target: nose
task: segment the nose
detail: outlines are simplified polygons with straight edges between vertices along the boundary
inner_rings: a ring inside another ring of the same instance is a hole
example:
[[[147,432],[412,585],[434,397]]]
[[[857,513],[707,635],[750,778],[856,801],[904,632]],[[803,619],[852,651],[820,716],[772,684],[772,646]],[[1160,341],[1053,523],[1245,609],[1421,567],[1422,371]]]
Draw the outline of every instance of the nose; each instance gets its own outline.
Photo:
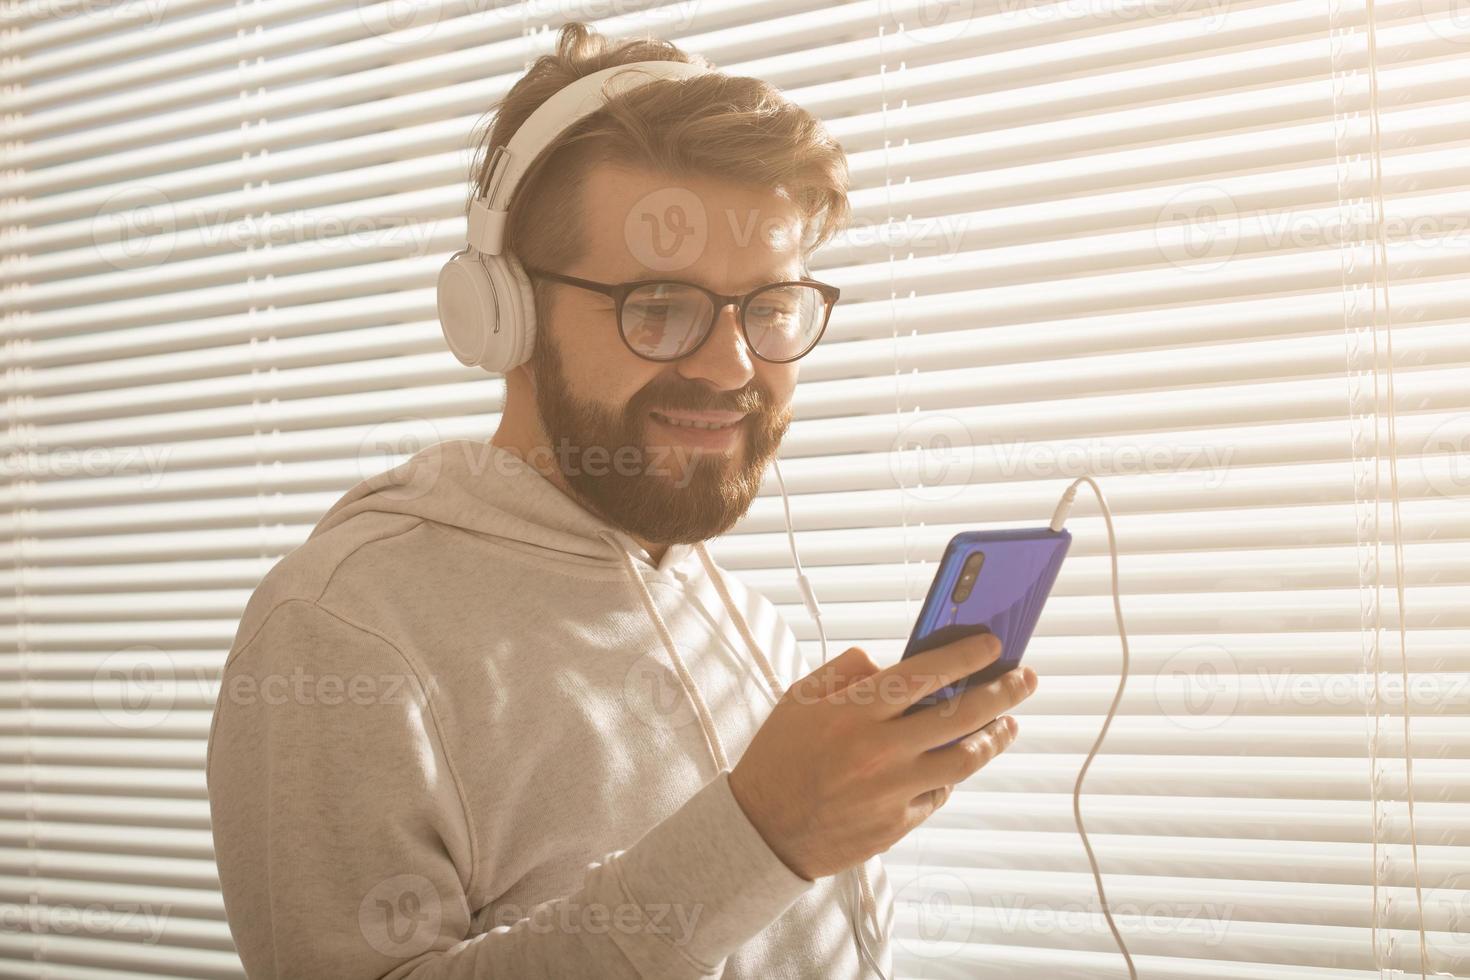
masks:
[[[739,323],[737,306],[732,303],[719,310],[710,335],[697,351],[679,362],[679,371],[684,377],[705,379],[721,390],[734,390],[745,386],[754,375],[754,361]]]

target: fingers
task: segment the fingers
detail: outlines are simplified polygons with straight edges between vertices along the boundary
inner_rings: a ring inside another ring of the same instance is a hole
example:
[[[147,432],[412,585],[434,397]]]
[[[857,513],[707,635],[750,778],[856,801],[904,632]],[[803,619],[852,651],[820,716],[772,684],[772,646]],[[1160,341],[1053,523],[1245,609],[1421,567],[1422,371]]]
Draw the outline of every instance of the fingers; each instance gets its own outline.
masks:
[[[954,788],[953,783],[929,790],[916,797],[911,801],[910,806],[919,810],[921,815],[920,823],[947,802],[951,796]]]
[[[862,679],[876,674],[880,669],[862,648],[850,647],[842,653],[832,658],[794,683],[787,691],[789,697],[809,703],[828,696]]]
[[[1034,670],[1025,665],[1008,671],[986,684],[968,687],[962,694],[889,721],[886,727],[892,736],[917,753],[934,748],[988,725],[1001,714],[1017,706],[1035,692],[1038,680]]]
[[[1019,728],[1013,716],[1002,715],[983,728],[967,736],[954,744],[925,753],[914,763],[915,786],[928,791],[937,786],[952,786],[959,783],[992,761],[1015,742]]]
[[[859,681],[853,688],[871,689],[877,694],[873,702],[878,718],[892,718],[898,716],[913,703],[993,663],[1001,655],[1001,643],[995,635],[986,633],[970,636],[900,660],[895,664]]]

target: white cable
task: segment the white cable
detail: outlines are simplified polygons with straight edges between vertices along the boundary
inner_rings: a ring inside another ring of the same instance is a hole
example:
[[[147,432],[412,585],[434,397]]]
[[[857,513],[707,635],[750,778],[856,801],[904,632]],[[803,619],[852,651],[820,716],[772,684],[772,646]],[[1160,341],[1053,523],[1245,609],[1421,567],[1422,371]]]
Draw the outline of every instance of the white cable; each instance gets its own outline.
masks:
[[[1113,602],[1122,649],[1122,661],[1118,686],[1098,735],[1079,772],[1073,789],[1073,809],[1075,822],[1089,862],[1105,920],[1125,961],[1131,980],[1137,980],[1138,975],[1130,954],[1109,908],[1099,867],[1084,826],[1080,808],[1080,795],[1085,775],[1102,745],[1125,690],[1129,667],[1129,648],[1122,614],[1118,570],[1118,550],[1111,512],[1100,488],[1091,477],[1083,476],[1073,481],[1062,495],[1049,526],[1052,531],[1061,531],[1081,484],[1085,482],[1092,488],[1102,511],[1108,535],[1111,562]],[[796,546],[787,493],[778,461],[772,460],[781,492],[788,541],[799,586],[806,606],[817,626],[824,664],[828,659],[828,646],[819,604],[809,581],[802,570]],[[853,930],[860,952],[883,980],[889,980],[867,945],[859,923],[861,896],[854,874]]]
[[[796,546],[787,492],[780,470],[779,461],[773,459],[773,465],[781,492],[788,541],[799,586],[807,609],[815,621],[819,636],[824,664],[828,659],[828,646],[820,608],[812,586],[802,570]],[[862,893],[858,875],[855,869],[864,866],[860,864],[850,870],[853,886],[850,913],[850,919],[856,943],[861,957],[865,959],[882,980],[890,980],[867,945],[861,926]]]
[[[1123,695],[1129,670],[1129,650],[1121,607],[1118,571],[1118,551],[1111,513],[1101,489],[1091,477],[1083,476],[1075,480],[1064,493],[1054,513],[1050,526],[1052,531],[1060,531],[1075,499],[1078,486],[1085,481],[1093,489],[1103,514],[1108,535],[1112,575],[1112,591],[1116,618],[1122,649],[1122,661],[1118,687],[1098,735],[1079,772],[1073,789],[1073,805],[1074,819],[1090,865],[1105,920],[1125,961],[1131,979],[1137,980],[1137,972],[1125,943],[1110,911],[1097,861],[1084,828],[1080,806],[1080,797],[1084,778],[1105,737]]]

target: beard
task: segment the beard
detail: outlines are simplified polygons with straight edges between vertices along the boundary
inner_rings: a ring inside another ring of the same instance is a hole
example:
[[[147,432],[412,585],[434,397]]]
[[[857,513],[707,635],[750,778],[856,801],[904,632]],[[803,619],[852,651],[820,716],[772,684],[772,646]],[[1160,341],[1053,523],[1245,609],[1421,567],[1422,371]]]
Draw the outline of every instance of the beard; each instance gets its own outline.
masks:
[[[544,328],[536,336],[530,361],[537,407],[550,452],[575,498],[584,508],[618,529],[657,544],[696,543],[723,534],[745,515],[759,490],[764,471],[774,457],[793,417],[789,406],[776,411],[768,391],[754,382],[736,392],[716,392],[706,386],[663,375],[637,392],[620,411],[572,395],[558,349]],[[737,425],[742,431],[729,453],[659,443],[648,445],[649,410],[729,410],[749,413]]]

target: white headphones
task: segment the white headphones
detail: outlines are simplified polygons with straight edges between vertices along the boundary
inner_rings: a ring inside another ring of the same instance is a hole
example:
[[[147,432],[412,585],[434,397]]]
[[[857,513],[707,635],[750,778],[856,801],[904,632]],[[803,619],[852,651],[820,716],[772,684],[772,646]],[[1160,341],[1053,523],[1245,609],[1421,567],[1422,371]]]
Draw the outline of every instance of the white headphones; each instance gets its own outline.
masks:
[[[449,348],[463,364],[505,374],[530,358],[536,331],[534,302],[530,282],[518,260],[503,248],[504,227],[514,191],[530,165],[561,133],[614,97],[661,78],[679,79],[710,73],[709,69],[682,62],[646,61],[614,66],[586,75],[551,96],[530,115],[507,144],[495,148],[486,166],[490,173],[486,195],[473,200],[468,213],[468,243],[443,265],[437,279],[437,307],[442,330]]]

